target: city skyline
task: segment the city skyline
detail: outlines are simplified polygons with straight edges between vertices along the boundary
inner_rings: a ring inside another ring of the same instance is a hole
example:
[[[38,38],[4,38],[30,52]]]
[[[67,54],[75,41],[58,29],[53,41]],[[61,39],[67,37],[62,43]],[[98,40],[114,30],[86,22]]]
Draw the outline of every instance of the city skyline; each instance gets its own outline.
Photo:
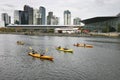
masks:
[[[76,17],[78,17],[82,19],[82,20],[85,19],[98,16],[113,16],[119,13],[120,11],[120,7],[119,5],[120,1],[118,0],[108,0],[110,1],[104,0],[80,0],[82,1],[78,0],[64,0],[66,1],[62,0],[56,0],[58,1],[54,0],[50,1],[48,0],[40,1],[38,0],[34,1],[24,0],[26,1],[20,0],[21,1],[15,0],[9,1],[3,0],[5,1],[1,0],[1,2],[0,6],[1,6],[0,10],[0,14],[3,13],[8,13],[12,18],[13,19],[14,12],[14,10],[23,10],[23,6],[26,5],[28,5],[36,9],[37,8],[38,10],[39,6],[44,6],[46,9],[46,14],[51,11],[53,11],[56,16],[59,17],[60,17],[60,24],[64,24],[63,19],[64,21],[63,16],[64,9],[65,10],[70,10],[72,17],[71,15],[71,20],[72,20]],[[72,23],[74,22],[72,21],[71,21]],[[12,23],[13,21],[12,19]]]
[[[33,25],[31,24],[38,25],[47,25],[45,24],[50,25],[59,25],[59,18],[54,15],[53,16],[53,12],[48,12],[48,17],[46,14],[46,8],[42,6],[39,7],[39,9],[35,9],[31,7],[28,5],[24,5],[24,10],[15,10],[14,13],[14,24],[26,24],[31,25],[29,24]]]

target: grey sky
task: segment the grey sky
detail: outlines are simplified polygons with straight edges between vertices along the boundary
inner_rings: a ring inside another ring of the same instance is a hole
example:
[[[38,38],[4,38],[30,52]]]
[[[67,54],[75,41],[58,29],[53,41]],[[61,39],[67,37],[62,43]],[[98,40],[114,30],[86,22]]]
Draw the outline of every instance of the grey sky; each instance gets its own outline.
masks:
[[[61,20],[60,24],[63,24],[63,11],[65,10],[69,10],[71,11],[72,19],[76,17],[80,17],[82,20],[85,19],[98,16],[113,16],[117,15],[120,11],[120,0],[8,0],[10,1],[6,0],[0,0],[0,14],[4,12],[8,13],[13,18],[14,9],[15,10],[23,10],[23,6],[26,4],[36,9],[37,9],[41,6],[44,6],[46,9],[48,14],[49,11],[53,11],[55,16],[60,17],[60,22]]]

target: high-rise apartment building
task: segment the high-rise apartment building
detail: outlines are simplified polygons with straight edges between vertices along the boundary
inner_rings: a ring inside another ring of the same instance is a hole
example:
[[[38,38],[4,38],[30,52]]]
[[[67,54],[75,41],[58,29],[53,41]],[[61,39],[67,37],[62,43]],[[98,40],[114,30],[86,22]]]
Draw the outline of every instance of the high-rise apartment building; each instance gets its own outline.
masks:
[[[21,24],[21,12],[23,12],[19,10],[15,10],[14,13],[14,24]]]
[[[73,19],[73,24],[76,25],[80,25],[81,23],[81,19],[78,17],[77,17]]]
[[[33,24],[33,8],[27,5],[25,5],[24,8],[25,20],[29,21],[28,22],[28,24]]]
[[[3,22],[4,20],[5,26],[6,26],[11,23],[11,20],[9,19],[11,19],[9,15],[6,13],[2,13],[1,16]]]
[[[11,16],[9,16],[9,23],[11,23]]]
[[[4,21],[1,21],[0,19],[0,27],[5,27],[5,25]]]
[[[36,25],[40,24],[40,13],[38,9],[34,9],[33,18],[33,24]]]
[[[46,9],[42,6],[41,5],[39,9],[40,13],[40,19],[41,17],[40,23],[41,25],[45,25],[46,23]]]
[[[69,10],[65,10],[67,11],[64,11],[64,25],[71,25],[71,12]]]
[[[55,17],[55,25],[58,25],[59,23],[59,17]]]
[[[47,25],[51,25],[51,23],[53,16],[53,12],[48,12],[47,21]]]
[[[28,16],[26,12],[24,11],[19,10],[15,10],[14,13],[14,24],[28,24]]]
[[[58,25],[59,23],[59,18],[53,15],[53,12],[49,12],[47,18],[47,24],[50,25]]]
[[[59,23],[59,18],[55,16],[53,16],[51,20],[51,25],[58,25]]]

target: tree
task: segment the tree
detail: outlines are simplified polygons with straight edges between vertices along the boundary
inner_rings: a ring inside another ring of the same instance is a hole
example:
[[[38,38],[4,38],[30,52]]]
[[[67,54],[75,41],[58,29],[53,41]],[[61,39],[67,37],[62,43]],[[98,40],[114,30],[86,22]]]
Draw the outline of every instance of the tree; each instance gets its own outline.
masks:
[[[15,24],[19,24],[19,20],[18,22],[16,19]]]
[[[115,32],[117,30],[115,28],[109,25],[107,26],[101,31],[106,32]]]
[[[107,26],[105,26],[102,31],[102,32],[106,32],[104,33],[109,32],[109,27]]]
[[[120,31],[120,22],[118,25],[118,29],[117,29],[119,33]]]

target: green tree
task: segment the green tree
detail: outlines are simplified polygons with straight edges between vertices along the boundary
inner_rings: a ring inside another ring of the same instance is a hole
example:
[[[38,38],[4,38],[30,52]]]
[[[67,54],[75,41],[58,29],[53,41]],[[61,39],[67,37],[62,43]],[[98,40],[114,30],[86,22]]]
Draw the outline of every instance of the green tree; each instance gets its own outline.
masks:
[[[120,22],[118,25],[118,29],[117,29],[119,33],[120,31]]]
[[[104,33],[109,32],[109,27],[107,26],[105,26],[102,31],[102,32],[106,32]]]
[[[16,19],[15,24],[19,24],[19,20],[18,22]]]
[[[113,27],[108,25],[101,31],[106,32],[115,32],[117,30]]]

